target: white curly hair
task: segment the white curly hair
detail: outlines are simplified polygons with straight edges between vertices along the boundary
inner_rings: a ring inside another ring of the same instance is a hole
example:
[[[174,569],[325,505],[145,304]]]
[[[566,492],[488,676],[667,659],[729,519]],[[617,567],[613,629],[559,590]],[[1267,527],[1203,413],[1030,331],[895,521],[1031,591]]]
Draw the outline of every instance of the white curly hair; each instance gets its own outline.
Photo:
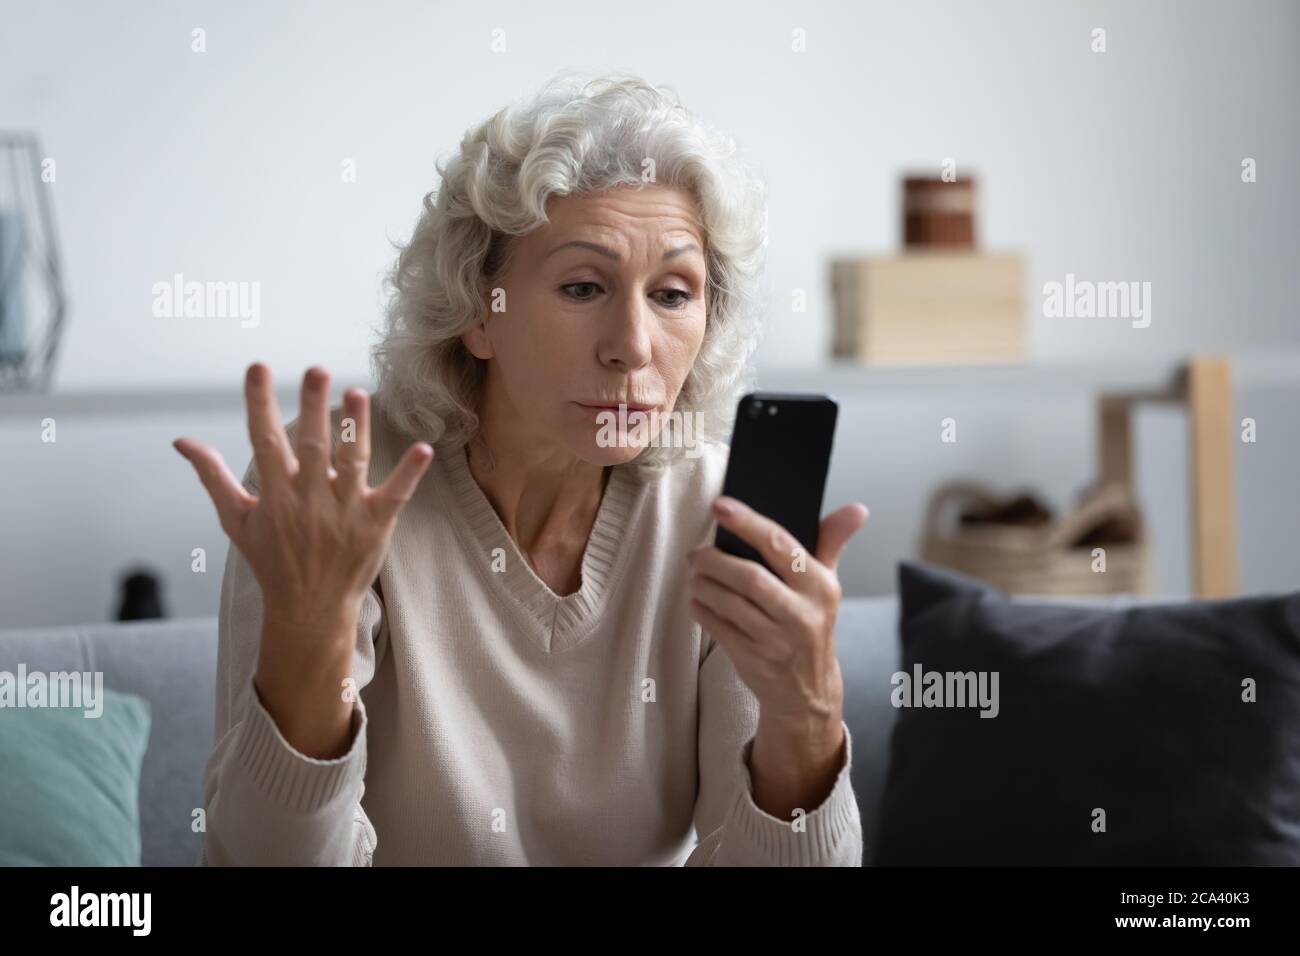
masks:
[[[687,189],[701,211],[707,269],[707,319],[700,351],[684,382],[673,411],[691,414],[704,430],[695,440],[725,441],[733,422],[736,399],[753,385],[752,357],[761,333],[761,283],[767,250],[767,211],[764,183],[730,136],[703,124],[682,106],[673,90],[621,72],[588,80],[567,71],[554,77],[526,107],[507,107],[464,135],[458,153],[447,163],[435,162],[442,186],[424,196],[422,214],[384,283],[391,292],[382,338],[371,351],[377,403],[393,427],[409,437],[451,447],[467,445],[479,428],[478,408],[486,363],[470,353],[459,338],[488,317],[486,294],[509,266],[513,238],[548,222],[545,209],[549,196],[598,193],[614,186],[654,183]],[[654,477],[687,452],[667,443],[647,446],[631,463],[643,477]]]

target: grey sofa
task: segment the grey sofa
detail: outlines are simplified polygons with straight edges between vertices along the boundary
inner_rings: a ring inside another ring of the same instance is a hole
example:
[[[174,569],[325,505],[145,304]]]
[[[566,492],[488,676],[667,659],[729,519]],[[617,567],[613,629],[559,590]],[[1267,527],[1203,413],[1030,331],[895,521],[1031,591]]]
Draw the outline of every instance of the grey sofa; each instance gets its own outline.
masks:
[[[105,687],[141,695],[152,707],[151,739],[143,764],[140,805],[144,866],[193,866],[199,854],[199,835],[191,830],[194,810],[201,806],[201,774],[213,744],[214,696],[217,618],[194,619],[27,630],[0,630],[0,670],[16,671],[22,661],[29,671],[103,671]],[[889,597],[844,599],[837,623],[837,649],[846,685],[846,720],[854,740],[852,780],[860,805],[868,863],[871,857],[877,806],[887,770],[889,740],[896,711],[890,704],[890,677],[898,668],[897,601]],[[1114,607],[1126,603],[1125,597],[1091,599]]]

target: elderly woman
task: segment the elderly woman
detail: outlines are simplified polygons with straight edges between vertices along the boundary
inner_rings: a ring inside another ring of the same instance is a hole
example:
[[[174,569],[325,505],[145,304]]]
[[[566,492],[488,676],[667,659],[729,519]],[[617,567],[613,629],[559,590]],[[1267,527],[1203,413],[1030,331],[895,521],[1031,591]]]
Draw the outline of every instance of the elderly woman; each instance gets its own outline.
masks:
[[[282,427],[267,369],[252,364],[245,383],[253,460],[241,485],[212,448],[184,437],[175,446],[194,465],[231,541],[221,596],[215,747],[204,774],[203,864],[860,865],[862,848],[833,630],[840,595],[836,559],[867,513],[855,503],[823,519],[818,550],[801,572],[788,571],[797,542],[783,528],[739,502],[720,497],[729,429],[757,334],[756,291],[766,244],[763,192],[728,140],[702,126],[664,89],[619,75],[583,84],[562,77],[524,109],[505,109],[466,136],[394,266],[387,334],[376,349],[377,393],[349,389],[331,410],[326,371],[313,367],[303,378],[299,418]],[[710,546],[717,523],[754,545],[778,573]],[[687,413],[700,427],[687,431],[663,427],[664,413]],[[650,412],[651,428],[628,428],[635,411]]]

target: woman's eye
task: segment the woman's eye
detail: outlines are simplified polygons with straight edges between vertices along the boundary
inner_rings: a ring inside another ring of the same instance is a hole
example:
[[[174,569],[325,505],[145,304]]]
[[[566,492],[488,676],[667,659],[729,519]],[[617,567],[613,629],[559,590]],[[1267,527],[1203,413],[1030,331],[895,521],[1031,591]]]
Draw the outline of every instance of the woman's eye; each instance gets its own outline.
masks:
[[[574,289],[596,289],[600,287],[594,282],[581,282],[579,283],[572,283],[561,287],[566,291]],[[570,296],[580,301],[587,301],[592,296],[584,295],[579,295],[569,292]]]
[[[592,301],[601,287],[597,283],[591,282],[568,283],[561,287],[565,294],[576,301]],[[661,290],[657,293],[671,298],[659,300],[667,308],[677,310],[683,308],[694,296],[687,290],[669,288]]]
[[[684,308],[687,303],[691,300],[692,296],[688,291],[679,289],[666,289],[662,292],[681,297],[669,302],[664,302],[665,306],[669,308],[676,309]]]

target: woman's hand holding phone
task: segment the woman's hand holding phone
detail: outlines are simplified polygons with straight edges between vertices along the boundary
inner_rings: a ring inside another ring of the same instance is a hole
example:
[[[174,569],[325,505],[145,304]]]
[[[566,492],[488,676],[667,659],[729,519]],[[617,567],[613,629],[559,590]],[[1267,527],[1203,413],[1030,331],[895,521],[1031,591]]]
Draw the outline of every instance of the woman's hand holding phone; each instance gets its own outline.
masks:
[[[860,502],[842,507],[820,521],[816,554],[806,554],[797,539],[785,528],[736,499],[724,496],[715,501],[713,511],[719,524],[755,549],[769,566],[729,554],[710,544],[690,552],[690,612],[728,654],[739,676],[755,694],[761,709],[750,765],[755,802],[772,815],[786,819],[797,806],[810,812],[829,792],[843,760],[843,681],[834,649],[834,629],[842,591],[836,568],[844,546],[866,521],[869,512]]]

